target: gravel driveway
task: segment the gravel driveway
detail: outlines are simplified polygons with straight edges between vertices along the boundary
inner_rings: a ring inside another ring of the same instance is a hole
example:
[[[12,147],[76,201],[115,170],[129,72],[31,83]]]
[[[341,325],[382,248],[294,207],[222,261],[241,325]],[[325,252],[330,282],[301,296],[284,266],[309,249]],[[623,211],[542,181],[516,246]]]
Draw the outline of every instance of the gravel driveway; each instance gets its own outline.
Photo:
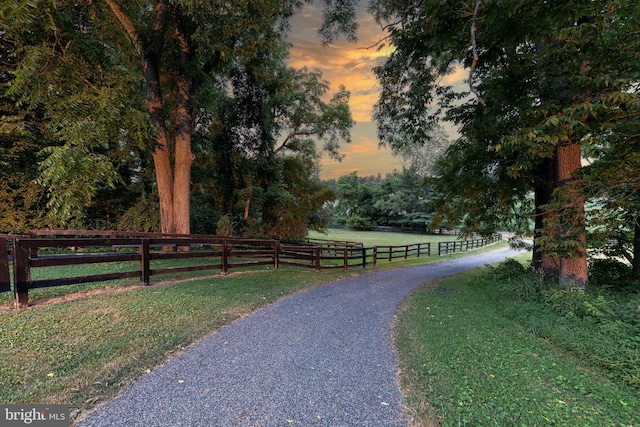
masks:
[[[141,379],[110,402],[89,414],[78,426],[128,426],[215,427],[238,426],[274,427],[279,426],[370,426],[391,427],[408,425],[402,411],[402,399],[396,378],[397,356],[392,343],[391,332],[397,307],[410,292],[428,281],[500,260],[516,252],[504,249],[428,265],[377,272],[334,282],[282,300],[232,324],[209,336]]]

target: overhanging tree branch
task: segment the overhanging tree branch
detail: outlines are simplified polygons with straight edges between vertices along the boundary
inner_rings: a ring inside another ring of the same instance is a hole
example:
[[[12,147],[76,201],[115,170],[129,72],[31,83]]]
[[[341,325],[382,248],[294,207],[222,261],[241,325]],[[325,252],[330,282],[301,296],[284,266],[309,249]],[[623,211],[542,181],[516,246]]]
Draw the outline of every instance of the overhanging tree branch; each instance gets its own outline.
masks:
[[[476,34],[477,26],[477,17],[481,3],[481,0],[476,0],[476,2],[472,18],[472,23],[470,32],[471,38],[472,49],[473,59],[470,69],[469,74],[469,86],[472,93],[474,93],[484,108],[488,107],[479,92],[473,84],[473,75],[476,67],[479,60],[479,56],[477,48]]]

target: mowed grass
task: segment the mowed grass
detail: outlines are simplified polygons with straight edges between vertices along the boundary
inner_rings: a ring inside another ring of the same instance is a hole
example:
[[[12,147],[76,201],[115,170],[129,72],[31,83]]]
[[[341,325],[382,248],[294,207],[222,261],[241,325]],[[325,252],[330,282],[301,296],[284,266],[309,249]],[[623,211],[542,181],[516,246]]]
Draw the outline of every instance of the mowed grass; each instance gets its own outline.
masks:
[[[114,293],[106,293],[68,302],[42,305],[0,314],[0,403],[51,403],[70,404],[74,416],[113,396],[120,390],[202,337],[263,306],[309,286],[332,280],[345,272],[324,272],[313,274],[300,270],[283,270],[275,272],[241,273],[159,287],[148,287]]]
[[[33,403],[70,404],[74,418],[114,396],[122,389],[193,343],[233,321],[283,297],[345,276],[375,271],[374,267],[327,270],[318,273],[301,268],[282,268],[277,271],[263,267],[260,271],[234,272],[227,276],[215,275],[146,287],[135,286],[136,279],[31,290],[29,299],[37,304],[20,310],[0,311],[0,401],[6,404]],[[432,236],[393,233],[345,232],[339,231],[320,238],[361,241],[367,245],[397,245],[428,242]],[[105,268],[131,268],[112,264],[105,265],[60,267],[61,271],[50,271],[53,277],[90,274]],[[398,267],[433,261],[439,257],[424,257],[380,263],[377,269]],[[45,302],[50,297],[73,298],[52,303]],[[4,293],[5,305],[10,303],[11,293]],[[158,283],[166,276],[159,276],[151,282]],[[174,280],[185,275],[168,276]],[[43,268],[37,275],[47,274]],[[92,295],[82,295],[86,291],[92,291]],[[443,236],[449,241],[455,236]]]
[[[401,362],[401,380],[410,414],[415,418],[415,426],[640,426],[640,402],[638,391],[606,378],[600,366],[572,355],[518,324],[508,312],[517,304],[499,295],[487,278],[475,271],[449,278],[425,287],[413,293],[406,302],[400,314],[395,331]]]
[[[315,232],[310,232],[308,237],[318,239],[324,239],[340,241],[359,242],[363,243],[365,247],[382,246],[393,246],[408,245],[418,243],[423,243],[447,241],[457,241],[457,236],[450,234],[443,235],[435,234],[424,234],[402,233],[374,231],[361,231],[346,229],[329,229],[326,234]]]

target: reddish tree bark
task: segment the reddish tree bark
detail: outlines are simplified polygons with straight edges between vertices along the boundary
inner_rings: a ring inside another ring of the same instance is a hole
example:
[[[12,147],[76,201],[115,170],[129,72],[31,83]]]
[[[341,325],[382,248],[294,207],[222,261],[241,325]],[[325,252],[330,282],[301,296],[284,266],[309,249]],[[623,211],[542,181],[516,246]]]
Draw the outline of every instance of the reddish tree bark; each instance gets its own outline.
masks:
[[[640,216],[635,218],[634,227],[633,249],[632,272],[632,278],[635,282],[640,283]]]
[[[588,274],[586,250],[586,242],[584,198],[580,188],[581,179],[574,174],[581,168],[581,150],[579,145],[574,142],[567,142],[557,146],[558,189],[562,198],[563,205],[560,211],[560,236],[564,239],[571,239],[580,244],[573,250],[560,256],[560,263],[559,286],[564,287],[571,284],[586,291],[588,284]]]
[[[140,58],[145,82],[147,105],[150,119],[155,131],[155,147],[153,153],[153,158],[159,197],[161,227],[163,233],[190,234],[190,184],[193,155],[191,151],[192,107],[192,93],[193,83],[185,74],[178,72],[176,77],[177,93],[176,107],[174,112],[175,124],[174,132],[168,132],[161,82],[161,63],[165,40],[170,29],[176,30],[174,34],[184,72],[187,59],[191,53],[190,47],[175,18],[168,20],[169,8],[168,4],[162,1],[156,2],[153,11],[153,31],[143,40],[134,22],[114,0],[106,0],[109,7],[128,34]],[[174,159],[173,169],[171,164],[172,154]],[[174,134],[173,144],[169,139]],[[175,152],[170,152],[172,144]]]

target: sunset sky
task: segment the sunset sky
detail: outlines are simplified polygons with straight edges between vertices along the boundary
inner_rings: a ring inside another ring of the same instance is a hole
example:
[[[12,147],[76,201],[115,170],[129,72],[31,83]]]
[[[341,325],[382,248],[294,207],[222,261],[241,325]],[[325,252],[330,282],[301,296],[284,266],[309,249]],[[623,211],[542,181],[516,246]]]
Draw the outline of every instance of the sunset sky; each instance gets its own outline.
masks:
[[[322,9],[315,4],[307,5],[292,19],[292,29],[289,39],[293,46],[290,51],[289,65],[298,68],[306,67],[322,71],[324,79],[330,82],[330,92],[327,96],[327,101],[342,83],[351,93],[350,105],[353,118],[357,123],[352,130],[352,143],[343,145],[341,150],[347,157],[340,163],[325,156],[321,159],[321,179],[337,178],[357,170],[359,176],[382,175],[402,168],[400,160],[392,155],[389,149],[379,147],[377,136],[376,125],[372,120],[373,105],[377,102],[380,88],[371,69],[390,52],[389,48],[379,50],[376,45],[385,34],[366,10],[367,2],[361,2],[358,14],[358,41],[354,43],[341,39],[328,47],[324,47],[317,32],[322,22]],[[466,85],[468,70],[456,67],[451,74],[443,77],[442,84],[455,86]],[[455,139],[458,134],[451,123],[441,123],[451,139]]]
[[[379,89],[372,68],[385,52],[380,52],[375,48],[366,48],[375,44],[382,37],[382,32],[373,19],[366,11],[366,4],[361,6],[359,21],[358,42],[350,43],[343,39],[327,47],[323,47],[317,31],[321,24],[322,10],[315,5],[308,5],[294,18],[292,31],[289,40],[293,45],[290,54],[289,64],[296,68],[306,67],[322,71],[324,79],[331,83],[330,94],[334,94],[342,83],[351,93],[350,105],[353,117],[357,123],[352,130],[352,143],[342,145],[341,150],[346,156],[341,163],[324,157],[321,162],[321,179],[337,178],[357,170],[359,176],[385,174],[401,167],[400,160],[392,156],[389,149],[379,148],[375,124],[372,120],[372,108],[378,98]]]

